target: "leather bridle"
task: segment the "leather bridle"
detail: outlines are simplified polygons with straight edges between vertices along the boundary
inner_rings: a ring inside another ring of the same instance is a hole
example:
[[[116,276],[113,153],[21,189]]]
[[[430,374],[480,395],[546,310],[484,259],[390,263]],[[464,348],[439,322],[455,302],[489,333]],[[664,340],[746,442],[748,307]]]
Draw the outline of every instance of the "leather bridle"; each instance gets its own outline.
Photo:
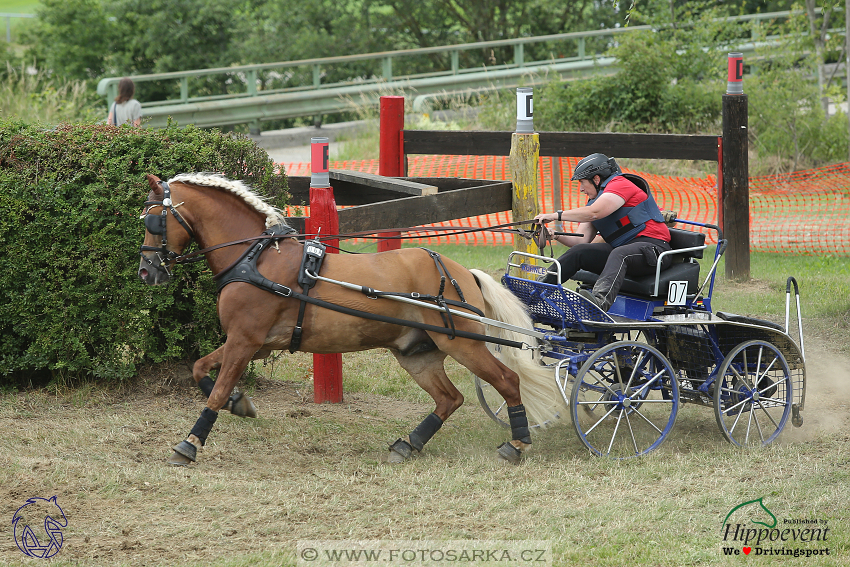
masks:
[[[140,249],[140,255],[151,267],[163,271],[170,276],[171,274],[168,269],[168,262],[177,261],[182,255],[167,249],[168,240],[167,235],[167,217],[169,212],[187,232],[192,241],[195,237],[194,232],[177,210],[179,204],[175,205],[172,200],[169,186],[166,182],[160,181],[163,192],[163,199],[159,201],[148,201],[144,202],[145,209],[140,218],[144,220],[147,231],[154,235],[161,235],[161,243],[159,247],[142,245]],[[152,261],[144,255],[144,252],[155,252],[160,262],[160,266],[154,265]],[[161,206],[161,213],[155,214],[150,212],[151,208]]]

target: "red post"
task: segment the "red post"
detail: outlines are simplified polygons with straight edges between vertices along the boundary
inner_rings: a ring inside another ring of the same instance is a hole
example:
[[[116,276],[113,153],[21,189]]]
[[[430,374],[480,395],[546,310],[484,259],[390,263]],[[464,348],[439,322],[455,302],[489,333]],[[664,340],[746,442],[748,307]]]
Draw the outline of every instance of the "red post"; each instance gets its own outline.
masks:
[[[329,183],[329,161],[328,148],[329,139],[325,137],[311,138],[310,216],[305,220],[306,233],[339,234],[339,220],[332,188]],[[339,403],[343,402],[341,353],[313,354],[314,394],[314,403]],[[339,239],[322,241],[329,245],[327,253],[338,253]]]
[[[403,168],[403,143],[404,111],[404,96],[381,96],[380,101],[380,131],[379,154],[379,175],[390,177],[400,177],[404,175]],[[380,235],[397,238],[386,240],[378,240],[378,252],[401,249],[400,232],[387,232]]]

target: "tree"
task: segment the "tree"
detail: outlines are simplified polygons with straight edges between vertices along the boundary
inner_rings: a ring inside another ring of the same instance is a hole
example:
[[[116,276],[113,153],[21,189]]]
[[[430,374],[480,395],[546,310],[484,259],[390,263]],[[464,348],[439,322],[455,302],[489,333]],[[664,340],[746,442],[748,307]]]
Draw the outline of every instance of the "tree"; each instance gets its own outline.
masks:
[[[108,20],[107,14],[99,0],[42,0],[37,12],[38,18],[33,29],[22,36],[22,42],[29,44],[28,57],[36,60],[38,64],[51,70],[60,77],[83,80],[97,78],[107,72],[106,58],[110,51],[114,37],[114,27]]]
[[[827,48],[827,38],[830,20],[833,10],[833,4],[824,2],[819,15],[815,6],[816,0],[805,0],[806,9],[809,25],[809,33],[815,48],[818,94],[825,111],[827,111],[828,103],[824,94],[825,87],[824,72],[825,52]]]

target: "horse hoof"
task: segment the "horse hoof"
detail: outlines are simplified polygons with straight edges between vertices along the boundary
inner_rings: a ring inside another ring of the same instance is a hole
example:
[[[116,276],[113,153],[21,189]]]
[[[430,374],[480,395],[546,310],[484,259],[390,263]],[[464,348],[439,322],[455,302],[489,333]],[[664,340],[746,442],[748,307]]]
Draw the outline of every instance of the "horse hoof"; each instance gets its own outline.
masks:
[[[390,463],[401,463],[407,461],[412,457],[414,450],[412,446],[408,442],[400,438],[398,440],[389,446],[390,451],[387,460]]]
[[[390,451],[390,452],[387,458],[387,462],[392,464],[396,464],[405,462],[409,459],[394,451]]]
[[[231,406],[230,410],[232,414],[240,417],[257,418],[257,411],[251,399],[240,392],[236,392],[231,398]]]
[[[193,461],[175,451],[167,461],[167,464],[174,466],[186,466],[190,465]]]
[[[184,440],[174,447],[174,452],[167,462],[172,465],[181,466],[186,466],[193,462],[196,462],[197,450],[196,446],[187,440]]]
[[[522,454],[520,450],[510,443],[505,442],[500,447],[499,445],[497,454],[500,459],[512,464],[519,464],[522,458]]]

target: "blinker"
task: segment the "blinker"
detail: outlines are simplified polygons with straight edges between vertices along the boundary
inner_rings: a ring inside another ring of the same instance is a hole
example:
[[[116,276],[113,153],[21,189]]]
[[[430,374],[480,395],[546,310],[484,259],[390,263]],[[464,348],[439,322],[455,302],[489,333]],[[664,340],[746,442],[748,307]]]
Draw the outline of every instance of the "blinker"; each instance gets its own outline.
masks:
[[[158,235],[162,235],[165,230],[165,218],[163,215],[155,214],[147,214],[144,218],[145,227],[151,234]]]

